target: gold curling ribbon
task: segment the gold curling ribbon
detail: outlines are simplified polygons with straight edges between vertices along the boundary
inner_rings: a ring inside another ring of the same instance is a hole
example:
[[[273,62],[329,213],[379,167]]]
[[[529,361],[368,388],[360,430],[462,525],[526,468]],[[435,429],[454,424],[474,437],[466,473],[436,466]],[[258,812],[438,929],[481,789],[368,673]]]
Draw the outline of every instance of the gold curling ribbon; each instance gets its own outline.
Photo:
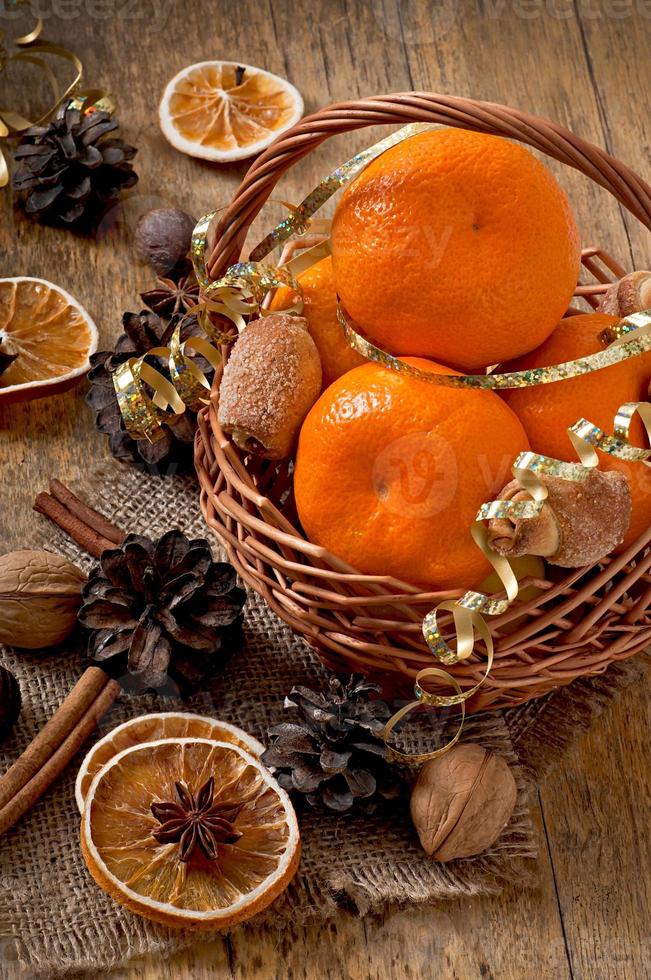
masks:
[[[337,317],[350,345],[365,357],[393,370],[429,383],[445,387],[496,390],[531,387],[574,378],[613,365],[651,350],[651,309],[630,315],[612,328],[606,335],[611,345],[606,349],[584,357],[550,366],[533,368],[523,371],[475,375],[455,374],[449,375],[426,371],[409,364],[399,357],[388,353],[374,344],[357,331],[342,305],[338,303]]]
[[[221,362],[221,353],[207,338],[192,336],[182,343],[181,332],[183,322],[196,311],[193,307],[175,328],[169,346],[153,348],[144,356],[130,359],[118,367],[112,376],[119,407],[128,433],[135,439],[145,439],[153,444],[164,436],[164,424],[172,421],[189,408],[196,411],[208,402],[210,394],[210,383],[199,367],[188,355],[191,351],[201,354],[216,370]],[[167,379],[161,372],[147,362],[149,357],[161,357],[167,360],[171,380]],[[148,387],[153,393],[149,394]]]
[[[242,262],[231,266],[223,277],[204,288],[203,298],[207,311],[231,319],[240,334],[246,325],[245,316],[265,315],[265,311],[262,306],[265,298],[270,291],[281,286],[286,286],[300,294],[300,287],[289,268],[279,268],[260,263]],[[302,309],[302,301],[300,300],[283,311],[287,313],[300,313]]]
[[[192,238],[191,251],[196,276],[203,292],[203,304],[208,315],[214,314],[228,319],[235,325],[238,335],[246,328],[246,316],[265,315],[270,312],[263,307],[264,300],[271,291],[282,286],[288,287],[298,295],[297,301],[281,311],[289,314],[302,312],[301,289],[295,277],[315,262],[329,254],[329,242],[320,243],[298,256],[282,267],[251,260],[234,264],[220,279],[211,282],[206,267],[206,250],[210,229],[219,212],[213,211],[201,218],[195,227]],[[292,209],[292,213],[297,213],[302,205]]]

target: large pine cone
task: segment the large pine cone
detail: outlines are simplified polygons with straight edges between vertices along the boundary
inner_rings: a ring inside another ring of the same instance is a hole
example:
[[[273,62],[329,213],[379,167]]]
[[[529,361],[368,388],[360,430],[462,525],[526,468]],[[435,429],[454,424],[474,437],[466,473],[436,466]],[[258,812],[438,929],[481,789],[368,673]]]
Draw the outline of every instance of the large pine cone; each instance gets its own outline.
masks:
[[[90,630],[89,655],[128,689],[187,694],[195,690],[224,664],[225,658],[242,644],[242,610],[247,594],[236,585],[236,575],[231,565],[213,561],[209,543],[204,539],[190,540],[176,528],[156,541],[134,534],[128,536],[120,548],[105,551],[83,590],[79,622]]]
[[[26,195],[25,212],[69,225],[88,217],[98,214],[125,189],[133,186],[139,180],[130,163],[138,150],[120,139],[106,137],[118,128],[118,123],[106,111],[97,110],[84,114],[67,104],[61,107],[49,125],[31,127],[25,131],[15,154],[18,165],[12,180],[13,189]]]
[[[392,713],[386,702],[370,699],[369,694],[379,692],[380,688],[367,682],[360,676],[352,676],[345,685],[336,677],[330,678],[329,689],[323,693],[300,687],[293,688],[284,705],[296,709],[296,722],[282,723],[268,730],[275,742],[262,756],[263,763],[278,769],[276,776],[281,786],[296,796],[302,797],[314,808],[321,806],[338,813],[361,809],[370,812],[382,801],[394,799],[400,794],[402,786],[399,776],[388,764],[388,750],[379,735]]]

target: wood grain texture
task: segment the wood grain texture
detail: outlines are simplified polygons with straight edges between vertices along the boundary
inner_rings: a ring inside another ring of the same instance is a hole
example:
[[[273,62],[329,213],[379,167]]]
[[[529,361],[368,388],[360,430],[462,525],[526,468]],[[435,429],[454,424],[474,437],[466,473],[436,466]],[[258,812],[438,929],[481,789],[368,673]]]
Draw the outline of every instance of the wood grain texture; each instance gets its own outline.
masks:
[[[307,111],[334,99],[415,88],[438,90],[506,103],[558,120],[648,175],[650,163],[651,71],[646,53],[651,39],[651,9],[640,0],[402,0],[319,0],[305,5],[296,0],[166,0],[100,4],[71,0],[65,20],[48,4],[47,37],[74,47],[85,63],[87,83],[109,87],[117,96],[124,137],[140,146],[136,164],[142,179],[122,207],[113,212],[96,241],[32,225],[12,203],[9,192],[0,192],[0,275],[32,274],[53,280],[73,292],[96,318],[104,345],[118,336],[122,311],[141,308],[137,293],[151,282],[149,274],[133,255],[132,236],[137,216],[150,207],[175,203],[197,215],[227,202],[247,165],[220,168],[184,157],[167,145],[157,127],[156,106],[165,82],[184,65],[210,57],[240,59],[286,76],[302,90]],[[651,813],[648,783],[649,696],[641,689],[601,718],[541,788],[534,810],[542,854],[539,887],[479,901],[454,902],[427,909],[396,910],[362,920],[343,914],[332,922],[283,932],[251,926],[176,956],[167,965],[150,956],[113,975],[138,980],[165,976],[201,978],[415,978],[638,978],[649,974],[651,954],[648,918],[650,857],[647,830]],[[0,546],[6,550],[22,542],[36,520],[31,502],[52,475],[71,480],[106,448],[95,432],[80,389],[50,400],[0,410],[0,462],[4,492],[0,518]],[[650,264],[649,235],[606,194],[581,176],[554,166],[572,197],[586,243],[599,242],[629,266]],[[285,179],[276,197],[297,201],[321,175],[375,136],[370,132],[328,142]],[[274,204],[254,226],[254,236],[281,213]],[[18,975],[13,964],[5,964],[3,979]]]

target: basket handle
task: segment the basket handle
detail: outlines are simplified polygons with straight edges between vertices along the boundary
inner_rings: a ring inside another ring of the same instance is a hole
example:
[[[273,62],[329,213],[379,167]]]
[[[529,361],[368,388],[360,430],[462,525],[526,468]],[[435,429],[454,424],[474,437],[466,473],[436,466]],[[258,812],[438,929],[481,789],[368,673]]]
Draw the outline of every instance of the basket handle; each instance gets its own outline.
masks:
[[[333,104],[305,117],[274,141],[252,164],[217,226],[208,266],[210,277],[215,280],[239,259],[250,225],[260,211],[284,172],[331,136],[379,124],[398,125],[419,122],[428,122],[506,137],[520,141],[581,172],[606,189],[634,216],[651,230],[651,187],[630,168],[597,146],[575,135],[563,126],[499,104],[425,92],[406,92]]]

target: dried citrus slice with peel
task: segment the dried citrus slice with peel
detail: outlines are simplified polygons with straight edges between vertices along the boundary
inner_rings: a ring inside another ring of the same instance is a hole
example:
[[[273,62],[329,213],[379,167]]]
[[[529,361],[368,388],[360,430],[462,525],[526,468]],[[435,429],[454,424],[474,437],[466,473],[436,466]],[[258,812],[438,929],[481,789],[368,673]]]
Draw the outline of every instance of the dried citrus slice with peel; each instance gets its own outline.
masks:
[[[204,738],[236,744],[256,757],[261,756],[265,748],[259,741],[234,725],[217,719],[188,712],[164,712],[148,714],[131,719],[115,727],[96,743],[85,756],[78,773],[75,786],[75,795],[78,808],[82,812],[86,795],[94,777],[106,763],[125,748],[167,738]]]
[[[10,356],[17,355],[0,376],[0,404],[44,396],[68,388],[89,369],[89,355],[96,350],[98,338],[97,328],[87,312],[73,297],[60,287],[41,279],[29,277],[0,278],[0,342],[2,351]]]
[[[268,906],[286,888],[297,869],[300,857],[300,840],[297,819],[288,796],[258,759],[237,745],[206,739],[164,739],[127,748],[112,758],[95,776],[88,792],[82,818],[81,835],[82,852],[92,877],[113,899],[139,915],[170,926],[202,930],[224,929],[247,919]],[[201,846],[195,848],[188,859],[183,859],[183,842],[161,842],[154,834],[164,835],[159,810],[178,808],[178,783],[186,795],[198,800],[213,776],[214,784],[210,797],[218,810],[221,806],[231,819],[229,841],[216,844],[216,859],[209,859]]]
[[[226,162],[250,157],[264,149],[281,133],[295,124],[303,114],[303,100],[297,89],[287,81],[260,68],[231,62],[208,61],[190,65],[172,78],[164,91],[159,110],[160,124],[164,135],[173,146],[186,154],[216,162]]]

